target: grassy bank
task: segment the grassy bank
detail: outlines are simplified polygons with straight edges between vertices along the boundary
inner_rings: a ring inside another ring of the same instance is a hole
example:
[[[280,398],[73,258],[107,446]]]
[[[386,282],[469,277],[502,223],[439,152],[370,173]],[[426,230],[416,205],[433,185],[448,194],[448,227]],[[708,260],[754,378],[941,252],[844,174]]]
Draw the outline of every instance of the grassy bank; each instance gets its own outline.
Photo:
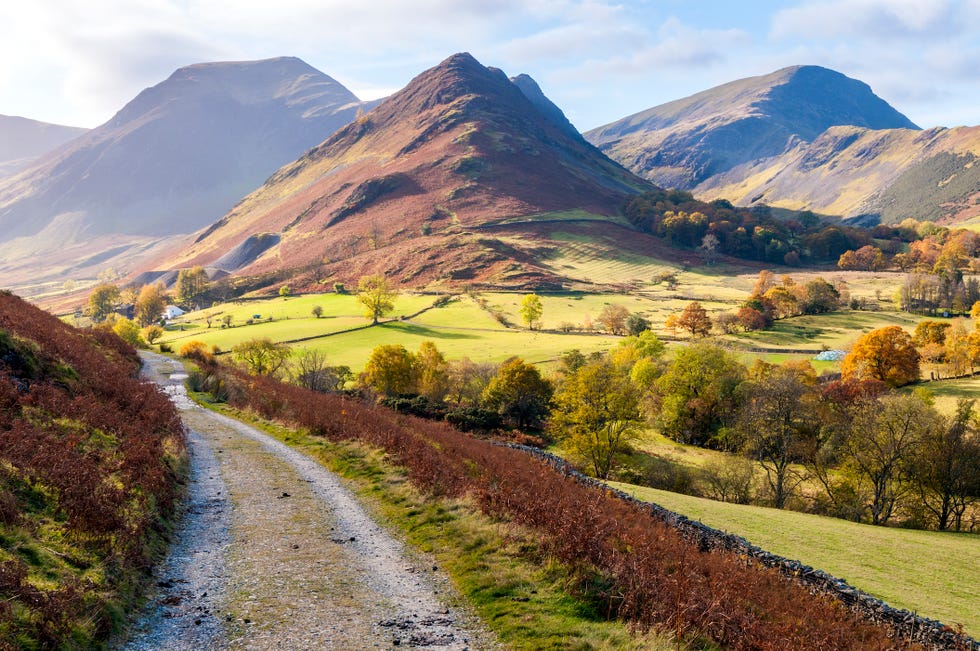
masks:
[[[848,581],[852,585],[891,604],[949,624],[960,623],[974,638],[980,635],[980,535],[945,532],[935,532],[879,527],[819,516],[763,507],[737,505],[626,484],[613,485],[640,499],[656,503],[713,527],[744,537],[752,543],[776,554],[805,563]]]

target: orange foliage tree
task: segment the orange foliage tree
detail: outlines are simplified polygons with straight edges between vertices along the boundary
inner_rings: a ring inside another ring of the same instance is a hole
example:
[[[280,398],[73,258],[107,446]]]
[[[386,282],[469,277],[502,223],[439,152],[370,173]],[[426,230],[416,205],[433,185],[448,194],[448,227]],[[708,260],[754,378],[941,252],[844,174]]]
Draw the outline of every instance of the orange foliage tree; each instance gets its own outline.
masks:
[[[860,337],[842,363],[842,374],[844,379],[875,379],[880,380],[893,387],[901,386],[919,379],[920,372],[919,363],[920,357],[911,336],[898,326],[886,326],[872,331]]]

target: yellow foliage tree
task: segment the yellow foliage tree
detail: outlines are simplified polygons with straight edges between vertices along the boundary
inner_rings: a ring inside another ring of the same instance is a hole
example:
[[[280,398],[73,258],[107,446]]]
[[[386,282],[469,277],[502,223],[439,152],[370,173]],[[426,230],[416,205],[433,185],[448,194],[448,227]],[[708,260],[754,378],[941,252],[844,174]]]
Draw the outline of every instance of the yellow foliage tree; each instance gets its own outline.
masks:
[[[903,386],[920,378],[920,356],[910,335],[898,326],[886,326],[872,331],[860,337],[842,362],[842,375],[844,379],[877,379],[893,387]]]

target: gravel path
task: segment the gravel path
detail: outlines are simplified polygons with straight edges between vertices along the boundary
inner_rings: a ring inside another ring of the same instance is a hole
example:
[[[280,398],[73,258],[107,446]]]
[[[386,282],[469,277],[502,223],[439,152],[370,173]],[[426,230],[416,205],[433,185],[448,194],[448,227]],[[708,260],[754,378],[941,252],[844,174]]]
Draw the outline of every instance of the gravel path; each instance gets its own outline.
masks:
[[[238,421],[194,406],[182,392],[180,367],[163,356],[145,354],[147,376],[164,385],[179,407],[189,430],[192,474],[188,508],[170,556],[161,567],[157,591],[123,649],[360,649],[406,647],[433,649],[499,648],[497,644],[463,608],[444,574],[428,559],[406,547],[377,525],[333,474],[308,457]]]

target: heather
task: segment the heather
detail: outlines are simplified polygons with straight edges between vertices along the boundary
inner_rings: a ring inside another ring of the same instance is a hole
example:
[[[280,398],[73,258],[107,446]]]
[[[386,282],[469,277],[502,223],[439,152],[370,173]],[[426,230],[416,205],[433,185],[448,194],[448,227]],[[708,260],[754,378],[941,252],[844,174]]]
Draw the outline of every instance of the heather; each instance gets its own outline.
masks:
[[[151,565],[165,545],[169,523],[176,510],[184,448],[183,430],[175,410],[162,391],[139,379],[140,360],[135,351],[107,329],[77,330],[7,292],[0,294],[0,648],[43,648],[73,646],[99,646],[121,627],[124,612],[136,602]]]

